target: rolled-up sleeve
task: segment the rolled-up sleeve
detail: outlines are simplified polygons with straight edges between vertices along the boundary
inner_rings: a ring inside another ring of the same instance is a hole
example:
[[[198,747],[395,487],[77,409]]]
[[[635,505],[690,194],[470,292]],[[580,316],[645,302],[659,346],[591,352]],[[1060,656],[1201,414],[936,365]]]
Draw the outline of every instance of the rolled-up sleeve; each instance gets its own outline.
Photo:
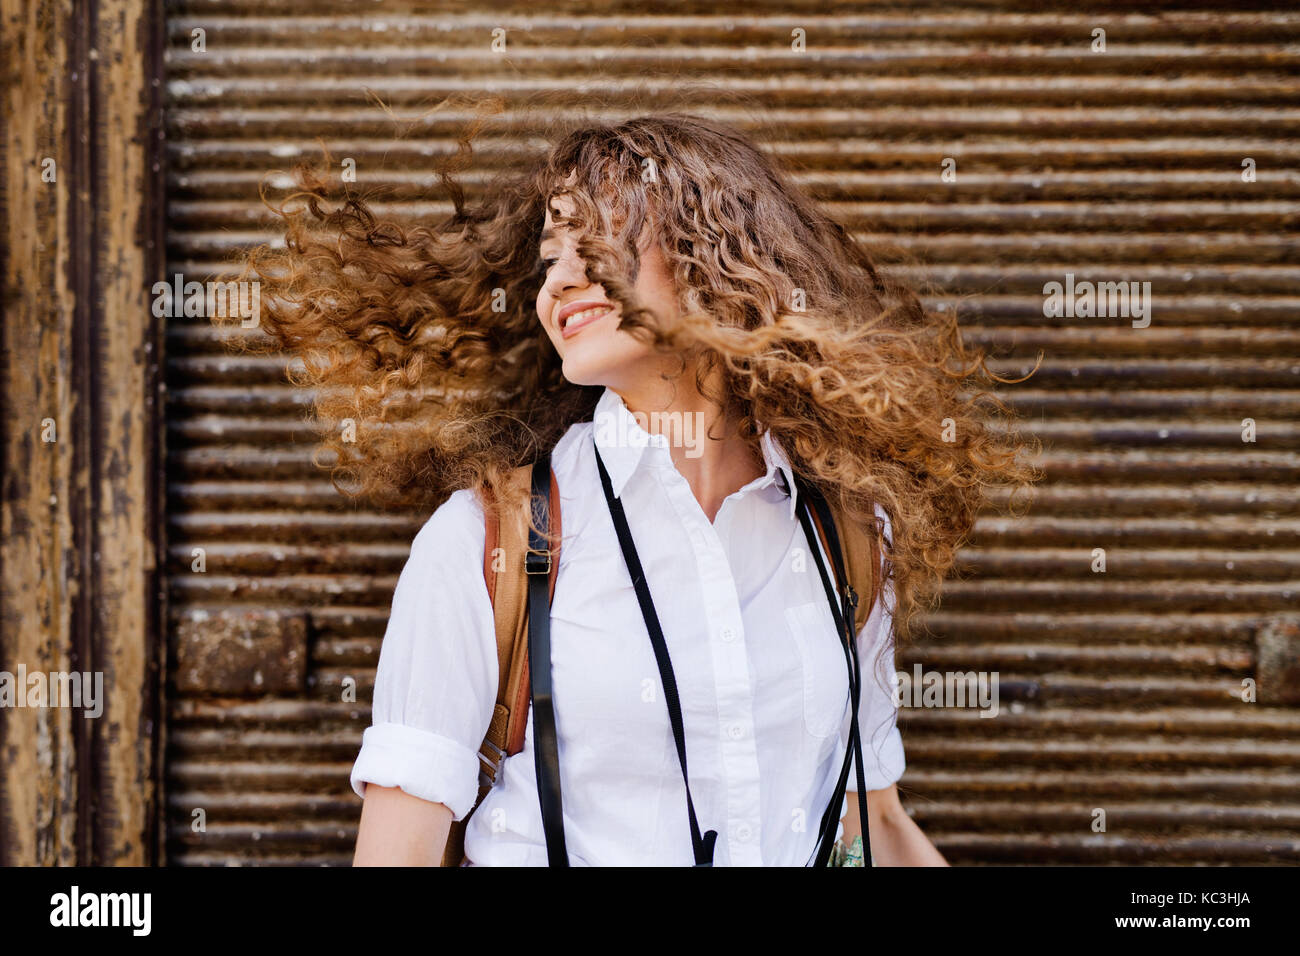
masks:
[[[350,774],[351,789],[364,798],[366,782],[396,788],[427,801],[446,804],[458,821],[467,815],[477,798],[479,767],[477,753],[492,716],[498,683],[497,653],[492,609],[482,574],[484,535],[482,506],[471,490],[458,490],[435,511],[416,536],[396,586],[376,672],[371,725],[363,734],[361,749]]]
[[[865,783],[868,790],[883,789],[901,778],[905,769],[904,749],[897,721],[894,687],[895,660],[893,650],[892,622],[895,596],[891,579],[886,580],[876,604],[858,636],[857,643],[862,680],[862,694],[859,706],[859,730],[862,743]],[[883,519],[886,540],[890,542],[891,526],[887,513],[877,504],[875,513]],[[846,789],[857,792],[856,756]]]

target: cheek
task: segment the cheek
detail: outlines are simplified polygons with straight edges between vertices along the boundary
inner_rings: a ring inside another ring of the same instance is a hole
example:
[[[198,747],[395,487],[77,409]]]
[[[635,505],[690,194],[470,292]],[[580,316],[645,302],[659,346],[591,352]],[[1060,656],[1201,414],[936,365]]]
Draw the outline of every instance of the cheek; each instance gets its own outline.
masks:
[[[643,255],[641,269],[638,275],[635,287],[639,295],[657,312],[675,313],[676,306],[675,283],[660,252]]]
[[[553,304],[549,296],[543,291],[538,294],[535,301],[535,313],[538,323],[549,333],[550,332],[549,321]]]

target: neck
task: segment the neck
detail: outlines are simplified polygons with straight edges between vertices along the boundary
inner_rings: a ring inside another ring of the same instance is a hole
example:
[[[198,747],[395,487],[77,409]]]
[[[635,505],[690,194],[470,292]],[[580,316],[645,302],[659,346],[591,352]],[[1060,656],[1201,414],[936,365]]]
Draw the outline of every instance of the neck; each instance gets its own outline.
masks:
[[[734,419],[724,416],[722,409],[699,392],[695,386],[693,373],[687,372],[671,382],[660,379],[636,388],[612,388],[623,400],[627,408],[648,433],[665,435],[674,466],[687,482],[710,522],[714,520],[725,498],[765,472],[763,461],[737,433]]]

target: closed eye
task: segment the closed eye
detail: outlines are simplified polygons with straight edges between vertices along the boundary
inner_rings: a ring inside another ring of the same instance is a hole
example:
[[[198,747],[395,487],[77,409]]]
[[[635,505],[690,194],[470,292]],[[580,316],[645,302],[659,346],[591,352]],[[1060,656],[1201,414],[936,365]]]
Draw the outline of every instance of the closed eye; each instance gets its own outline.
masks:
[[[557,260],[554,258],[540,257],[536,260],[535,267],[535,272],[539,275],[546,275]]]

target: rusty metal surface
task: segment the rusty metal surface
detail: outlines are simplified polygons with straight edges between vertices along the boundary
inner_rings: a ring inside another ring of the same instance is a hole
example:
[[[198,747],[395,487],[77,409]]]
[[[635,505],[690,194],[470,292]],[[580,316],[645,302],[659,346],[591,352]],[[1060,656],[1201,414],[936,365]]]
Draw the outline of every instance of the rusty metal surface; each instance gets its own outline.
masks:
[[[238,611],[225,609],[215,615],[197,609],[179,623],[174,635],[176,646],[171,656],[173,681],[182,695],[232,696],[273,694],[298,695],[305,690],[307,655],[307,616],[304,612],[287,614],[271,610]]]
[[[156,141],[150,132],[162,88],[153,82],[159,65],[160,8],[139,0],[100,5],[4,1],[0,8],[5,76],[3,247],[4,267],[3,388],[3,541],[0,545],[0,671],[102,674],[103,713],[92,717],[62,706],[0,708],[0,864],[139,865],[157,860],[160,805],[161,652],[159,559],[161,326],[148,309],[148,277],[162,267]]]
[[[1044,354],[1035,378],[1000,392],[1044,443],[1046,478],[1025,518],[983,515],[925,640],[899,657],[898,669],[997,672],[1003,709],[995,720],[954,708],[904,708],[901,718],[909,765],[900,787],[909,811],[953,863],[1263,863],[1300,861],[1300,718],[1291,689],[1300,558],[1300,365],[1297,136],[1300,15],[1278,7],[1183,11],[1173,4],[1106,4],[1104,17],[1063,4],[708,4],[653,18],[631,3],[526,5],[386,5],[382,13],[342,2],[193,1],[168,5],[169,272],[215,272],[237,250],[272,237],[255,191],[263,174],[318,155],[320,136],[336,156],[354,157],[362,185],[389,187],[383,208],[412,219],[449,211],[434,195],[431,159],[452,152],[465,112],[435,112],[401,140],[362,89],[374,90],[405,120],[456,89],[493,89],[510,99],[544,87],[582,85],[617,113],[630,87],[650,90],[646,108],[678,86],[662,69],[747,94],[767,127],[761,135],[835,215],[905,275],[942,286],[930,305],[960,306],[969,339],[993,349],[995,372],[1021,376]],[[169,321],[169,592],[173,638],[191,614],[264,609],[307,615],[305,687],[261,698],[178,691],[169,711],[169,859],[178,864],[346,864],[360,808],[346,781],[365,725],[379,646],[398,572],[423,516],[353,511],[312,465],[303,396],[286,385],[280,361],[230,355],[202,320]],[[1067,273],[1152,282],[1153,323],[1044,317],[1043,284]],[[484,165],[506,161],[531,130],[523,118],[496,124],[503,137]],[[693,106],[751,129],[753,112],[702,93]],[[492,26],[507,27],[511,52],[505,59],[488,50]],[[789,51],[792,28],[806,29],[809,53]],[[1108,53],[1089,51],[1091,30],[1107,29]],[[942,158],[958,159],[957,182],[940,180]],[[207,52],[190,51],[191,30],[206,28]],[[1242,443],[1242,419],[1257,421],[1257,442]],[[1242,702],[1243,680],[1258,683],[1259,703]],[[1257,163],[1258,182],[1241,182],[1244,157]],[[193,548],[204,548],[206,572],[192,573]],[[1106,573],[1090,568],[1097,547],[1106,549]],[[1096,808],[1106,810],[1107,832],[1092,829]]]

